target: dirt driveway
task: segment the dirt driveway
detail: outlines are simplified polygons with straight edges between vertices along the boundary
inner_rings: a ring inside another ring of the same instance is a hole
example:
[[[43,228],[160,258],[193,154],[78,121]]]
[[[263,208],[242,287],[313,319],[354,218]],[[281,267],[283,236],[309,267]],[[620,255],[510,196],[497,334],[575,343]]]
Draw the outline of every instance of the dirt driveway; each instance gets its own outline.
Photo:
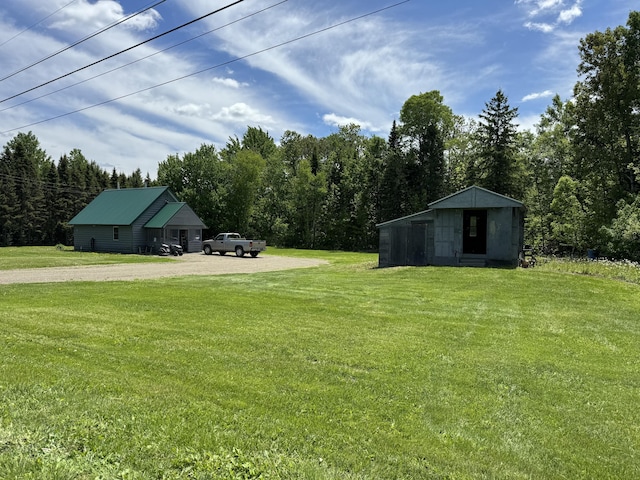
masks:
[[[248,256],[240,258],[232,255],[220,256],[216,254],[208,256],[201,253],[186,254],[181,257],[170,257],[167,262],[157,263],[102,265],[9,270],[0,271],[0,284],[65,282],[74,281],[126,281],[144,279],[198,275],[210,275],[252,273],[311,267],[326,264],[323,260],[297,258],[264,255],[253,258]]]

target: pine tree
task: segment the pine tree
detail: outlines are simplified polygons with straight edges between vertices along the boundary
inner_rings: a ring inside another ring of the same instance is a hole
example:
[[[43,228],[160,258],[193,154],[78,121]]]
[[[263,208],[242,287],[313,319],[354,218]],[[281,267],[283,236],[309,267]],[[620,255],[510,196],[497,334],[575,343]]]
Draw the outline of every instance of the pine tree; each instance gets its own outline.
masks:
[[[41,175],[47,160],[46,152],[40,148],[39,141],[30,131],[28,134],[20,133],[6,144],[0,158],[4,171],[11,178],[14,185],[15,199],[9,199],[9,219],[10,227],[4,226],[9,244],[20,245],[33,245],[42,243],[42,226],[46,213],[43,208],[43,179]]]
[[[518,115],[518,109],[510,107],[508,100],[501,89],[496,94],[485,107],[480,117],[477,133],[478,155],[479,155],[476,174],[476,180],[478,185],[501,194],[517,198],[522,196],[522,192],[519,192],[517,175],[518,171],[516,149],[517,124],[513,123]]]

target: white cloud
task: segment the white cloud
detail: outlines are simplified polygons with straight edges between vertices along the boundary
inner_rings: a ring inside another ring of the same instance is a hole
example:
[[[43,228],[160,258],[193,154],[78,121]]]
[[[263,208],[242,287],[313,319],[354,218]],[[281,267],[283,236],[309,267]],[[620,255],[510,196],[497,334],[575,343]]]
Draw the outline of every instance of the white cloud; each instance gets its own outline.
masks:
[[[178,114],[187,116],[204,118],[210,115],[211,110],[211,106],[208,104],[201,104],[190,103],[172,109]]]
[[[93,29],[98,29],[114,23],[136,12],[129,12],[125,13],[121,5],[117,1],[111,0],[103,0],[95,3],[91,3],[87,0],[80,0],[70,4],[56,14],[55,19],[50,25],[51,29],[83,31],[89,27]],[[151,9],[132,18],[121,24],[122,27],[141,31],[152,29],[156,27],[161,19],[160,15],[156,10]]]
[[[526,22],[524,25],[527,29],[536,31],[540,31],[544,33],[549,33],[553,32],[555,28],[553,25],[546,23]]]
[[[324,123],[330,126],[339,127],[347,126],[353,124],[360,126],[364,130],[371,132],[377,132],[381,131],[381,129],[372,125],[370,122],[363,121],[356,118],[350,117],[339,116],[334,113],[326,114],[322,117]]]
[[[521,102],[526,102],[543,98],[548,98],[553,96],[555,94],[550,90],[544,90],[546,91],[536,93],[532,93],[527,95],[522,98]]]
[[[214,77],[212,80],[212,82],[223,86],[235,89],[238,89],[242,87],[248,86],[248,84],[246,83],[241,83],[234,79],[230,78],[226,78]]]
[[[573,4],[569,8],[564,0],[518,0],[515,4],[523,4],[527,9],[527,14],[530,19],[539,19],[539,21],[528,21],[524,23],[525,28],[546,33],[552,33],[559,25],[569,25],[582,15],[582,4],[583,0],[575,0]]]
[[[574,20],[582,15],[581,1],[577,1],[571,8],[561,11],[558,17],[558,22],[566,24],[571,24]]]
[[[535,127],[540,121],[540,115],[538,114],[519,116],[517,120],[518,124],[518,131],[535,131]]]
[[[528,15],[533,17],[544,13],[550,10],[555,10],[563,4],[563,0],[518,0],[515,4],[523,4],[529,6]]]
[[[228,107],[224,107],[212,116],[213,119],[224,122],[231,122],[235,124],[245,125],[254,125],[258,124],[264,126],[268,126],[274,123],[274,120],[272,116],[263,114],[258,110],[251,107],[245,103],[240,102]]]

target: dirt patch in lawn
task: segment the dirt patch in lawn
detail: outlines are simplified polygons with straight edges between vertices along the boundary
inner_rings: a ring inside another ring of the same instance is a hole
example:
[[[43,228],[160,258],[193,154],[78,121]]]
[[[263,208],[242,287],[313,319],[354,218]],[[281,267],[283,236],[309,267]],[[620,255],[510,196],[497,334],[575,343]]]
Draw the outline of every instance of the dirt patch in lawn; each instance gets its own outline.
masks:
[[[0,284],[69,282],[74,281],[125,281],[197,275],[201,276],[212,275],[253,273],[312,267],[328,263],[323,260],[264,255],[253,258],[248,256],[244,257],[212,255],[205,255],[201,253],[193,253],[177,257],[168,258],[167,262],[153,263],[103,265],[6,270],[0,272]]]

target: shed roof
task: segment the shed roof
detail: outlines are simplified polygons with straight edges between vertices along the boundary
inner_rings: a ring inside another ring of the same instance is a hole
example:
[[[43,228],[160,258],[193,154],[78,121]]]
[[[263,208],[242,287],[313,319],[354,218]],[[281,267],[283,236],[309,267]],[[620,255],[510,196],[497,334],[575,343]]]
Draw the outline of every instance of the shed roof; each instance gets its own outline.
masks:
[[[394,223],[409,220],[415,217],[419,217],[429,213],[433,210],[429,209],[399,218],[394,219],[377,224],[376,223],[376,227],[381,227]]]
[[[174,195],[169,190],[167,186],[161,187],[114,189],[106,190],[101,193],[70,221],[69,225],[131,225],[150,206],[162,195],[168,191],[172,198],[177,201]]]
[[[144,225],[145,228],[159,229],[164,228],[169,224],[174,217],[179,216],[181,225],[187,223],[191,226],[207,227],[186,203],[182,202],[169,202],[159,212]]]
[[[415,217],[425,216],[435,210],[450,209],[469,209],[506,208],[520,208],[525,207],[523,203],[511,198],[477,186],[471,186],[429,204],[429,209],[399,218],[394,219],[375,225],[379,228],[409,220]]]
[[[429,209],[448,209],[471,208],[481,208],[524,207],[523,203],[517,200],[477,186],[471,186],[429,204]]]

